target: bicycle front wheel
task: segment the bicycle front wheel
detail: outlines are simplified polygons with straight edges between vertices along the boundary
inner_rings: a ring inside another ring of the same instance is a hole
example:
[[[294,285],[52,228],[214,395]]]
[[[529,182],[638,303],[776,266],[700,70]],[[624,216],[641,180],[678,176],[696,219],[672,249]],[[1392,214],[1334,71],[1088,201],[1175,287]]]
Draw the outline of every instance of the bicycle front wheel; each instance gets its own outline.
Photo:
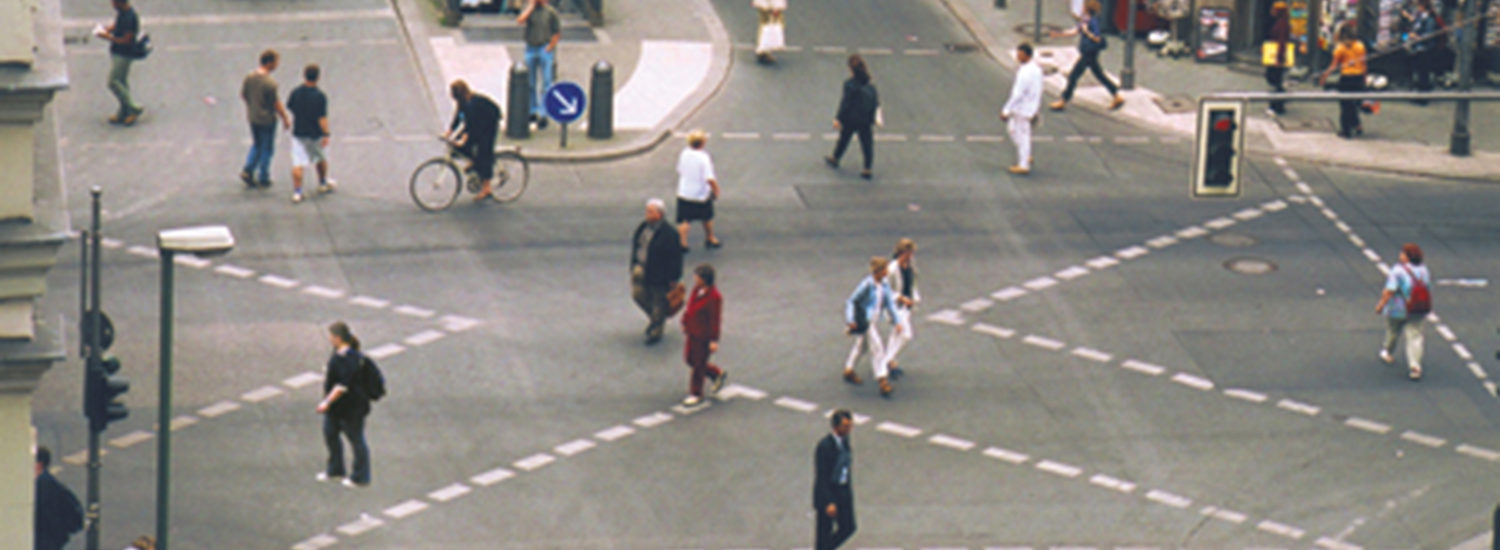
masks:
[[[495,201],[503,203],[516,200],[523,194],[527,186],[529,178],[529,162],[517,152],[507,150],[496,152],[494,165],[495,183],[492,189],[492,197]]]
[[[410,182],[410,193],[415,203],[425,211],[438,211],[446,209],[454,203],[462,188],[462,180],[458,167],[446,158],[433,158],[419,165],[412,174]]]

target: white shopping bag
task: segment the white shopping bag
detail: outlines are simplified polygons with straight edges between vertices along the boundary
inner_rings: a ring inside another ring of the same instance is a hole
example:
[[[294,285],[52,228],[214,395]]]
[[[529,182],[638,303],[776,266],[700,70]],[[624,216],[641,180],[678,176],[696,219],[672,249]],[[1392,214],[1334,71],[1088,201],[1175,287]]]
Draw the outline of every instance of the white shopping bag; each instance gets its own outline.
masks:
[[[785,48],[784,23],[770,23],[760,27],[756,51],[758,53],[774,51],[779,51]]]

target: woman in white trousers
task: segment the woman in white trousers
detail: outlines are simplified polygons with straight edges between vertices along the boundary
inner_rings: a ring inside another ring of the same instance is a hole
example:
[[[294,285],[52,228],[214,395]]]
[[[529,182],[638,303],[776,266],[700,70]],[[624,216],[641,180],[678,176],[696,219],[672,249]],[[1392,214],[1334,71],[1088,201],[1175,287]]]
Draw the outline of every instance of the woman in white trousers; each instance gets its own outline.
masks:
[[[917,247],[913,239],[903,238],[898,241],[887,269],[885,279],[894,296],[894,308],[900,330],[893,331],[885,348],[889,377],[898,380],[905,374],[898,366],[897,356],[903,347],[913,339],[911,312],[922,299],[916,285],[917,273],[914,262],[914,257]]]
[[[787,0],[752,0],[752,5],[759,13],[759,22],[755,52],[757,59],[760,63],[770,63],[775,61],[772,52],[783,50],[785,46],[785,29],[784,14],[787,7]]]

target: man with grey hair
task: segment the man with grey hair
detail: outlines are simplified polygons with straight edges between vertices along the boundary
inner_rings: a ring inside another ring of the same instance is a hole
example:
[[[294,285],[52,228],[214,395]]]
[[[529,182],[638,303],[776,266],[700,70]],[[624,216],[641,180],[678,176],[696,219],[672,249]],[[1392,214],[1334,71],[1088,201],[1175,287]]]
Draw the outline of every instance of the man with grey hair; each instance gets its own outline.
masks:
[[[683,268],[683,251],[679,235],[672,225],[665,222],[665,204],[661,199],[651,198],[646,203],[645,218],[636,228],[632,242],[631,267],[632,296],[637,305],[648,315],[649,323],[645,333],[647,346],[661,341],[664,322],[670,315],[668,294],[674,286],[679,286]]]

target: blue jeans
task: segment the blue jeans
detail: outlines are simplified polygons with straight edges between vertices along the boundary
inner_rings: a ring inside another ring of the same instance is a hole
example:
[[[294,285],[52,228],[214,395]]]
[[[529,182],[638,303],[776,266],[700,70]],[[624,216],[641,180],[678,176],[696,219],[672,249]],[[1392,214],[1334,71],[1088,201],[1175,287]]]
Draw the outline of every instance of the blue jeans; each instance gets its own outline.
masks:
[[[258,171],[257,181],[263,183],[269,183],[269,170],[274,150],[275,132],[276,127],[274,123],[270,125],[251,125],[251,130],[253,142],[246,159],[243,171],[249,173],[254,177]]]
[[[329,477],[341,477],[345,475],[345,468],[343,456],[343,447],[339,437],[341,433],[349,442],[354,454],[353,471],[349,477],[350,481],[360,484],[368,484],[371,480],[370,453],[364,433],[364,417],[342,418],[328,414],[324,415],[323,433],[329,454],[326,472]]]
[[[530,108],[531,113],[543,117],[545,113],[544,103],[546,90],[553,84],[554,60],[554,52],[546,51],[546,45],[540,46],[527,46],[524,55],[524,59],[531,79],[530,84],[532,88],[532,102]]]

